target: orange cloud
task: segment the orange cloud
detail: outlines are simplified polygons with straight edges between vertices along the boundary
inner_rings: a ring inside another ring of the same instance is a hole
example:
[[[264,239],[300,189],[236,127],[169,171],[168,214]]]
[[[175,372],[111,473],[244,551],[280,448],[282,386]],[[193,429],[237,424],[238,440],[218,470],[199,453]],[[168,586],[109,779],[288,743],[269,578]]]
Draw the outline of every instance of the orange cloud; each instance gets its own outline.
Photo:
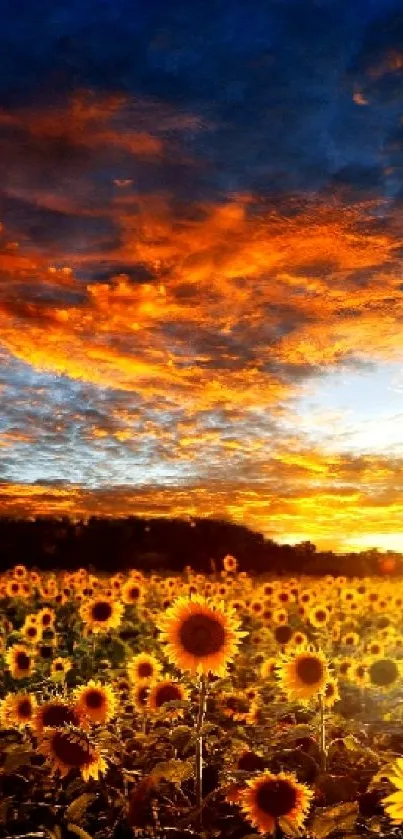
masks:
[[[88,491],[74,484],[64,489],[10,482],[0,487],[1,508],[14,514],[67,511],[75,515],[103,514],[225,515],[286,541],[294,533],[324,544],[342,545],[347,533],[378,532],[400,508],[394,485],[397,463],[375,456],[368,460],[306,447],[302,436],[291,439],[282,422],[290,423],[303,384],[310,378],[351,363],[398,360],[403,350],[400,255],[401,212],[382,201],[360,201],[352,190],[340,189],[318,199],[294,195],[274,206],[250,193],[235,194],[218,204],[206,199],[191,207],[177,202],[170,188],[136,190],[136,178],[117,177],[111,163],[105,201],[99,200],[97,173],[85,180],[92,161],[119,161],[124,152],[132,163],[155,165],[166,154],[181,160],[181,145],[172,139],[175,132],[203,130],[199,120],[154,103],[131,102],[120,95],[100,98],[80,93],[57,113],[25,109],[0,114],[0,151],[21,165],[3,186],[10,212],[1,229],[0,348],[9,357],[37,371],[93,387],[94,392],[116,394],[95,418],[71,411],[70,424],[81,422],[78,436],[89,461],[94,451],[123,458],[125,452],[151,452],[149,461],[170,466],[171,484],[177,468],[189,469],[181,487]],[[48,153],[65,180],[66,190],[47,182],[44,160]],[[7,431],[0,435],[2,449],[25,442],[23,429],[13,438]],[[24,139],[30,164],[23,168],[24,146],[15,152],[7,132]],[[68,418],[52,430],[60,446],[68,423]],[[197,169],[202,164],[186,152],[186,164]]]

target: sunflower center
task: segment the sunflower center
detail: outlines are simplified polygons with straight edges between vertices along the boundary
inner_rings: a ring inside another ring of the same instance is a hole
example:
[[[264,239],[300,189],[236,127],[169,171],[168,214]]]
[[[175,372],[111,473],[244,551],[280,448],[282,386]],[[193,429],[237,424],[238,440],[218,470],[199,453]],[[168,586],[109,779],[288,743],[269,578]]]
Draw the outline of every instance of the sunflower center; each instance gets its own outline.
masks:
[[[152,665],[148,662],[143,662],[138,665],[138,676],[141,678],[147,678],[153,675],[153,669]]]
[[[104,696],[100,691],[96,690],[91,690],[86,693],[85,698],[86,704],[89,708],[96,710],[102,707],[104,703]]]
[[[289,642],[291,638],[293,633],[291,627],[287,624],[280,626],[276,627],[274,634],[277,642],[281,644],[285,644]]]
[[[20,671],[29,670],[30,666],[30,657],[24,652],[20,651],[19,653],[18,651],[16,658],[16,662],[17,666]]]
[[[387,686],[395,682],[398,676],[398,668],[394,661],[389,659],[382,659],[372,663],[369,671],[371,682],[376,685],[383,686]]]
[[[318,622],[323,622],[325,621],[327,616],[325,611],[323,610],[317,610],[315,613],[315,617]]]
[[[180,688],[172,684],[168,685],[165,685],[158,690],[155,701],[156,703],[156,707],[160,707],[165,703],[173,701],[177,701],[181,699],[181,693]]]
[[[36,626],[30,626],[29,628],[28,626],[27,633],[28,637],[34,638],[37,634],[37,630],[38,631]]]
[[[110,604],[106,601],[100,601],[95,603],[92,609],[92,616],[94,620],[101,621],[107,621],[111,617],[112,613],[112,608]]]
[[[68,733],[57,731],[52,738],[52,750],[55,756],[65,764],[72,767],[81,767],[91,763],[91,755],[89,743],[84,738],[72,740]]]
[[[32,714],[32,707],[31,703],[29,699],[22,699],[18,706],[18,713],[19,717],[24,718],[30,718]]]
[[[286,815],[295,807],[297,800],[296,790],[287,780],[270,780],[263,783],[258,790],[257,795],[257,806],[264,812],[276,818]]]
[[[309,685],[313,685],[321,681],[323,674],[323,665],[319,658],[311,656],[301,656],[297,662],[296,668],[298,679],[305,684]]]
[[[72,724],[77,725],[79,721],[75,712],[66,705],[60,704],[52,704],[44,709],[42,715],[42,722],[44,727],[59,728],[66,724]]]
[[[46,613],[42,615],[42,622],[43,626],[49,626],[49,625],[51,622],[51,616],[47,613]]]
[[[134,600],[139,598],[140,594],[140,589],[137,587],[132,587],[129,592],[129,594],[130,598]]]
[[[225,643],[225,630],[221,623],[215,617],[201,613],[202,614],[193,614],[184,620],[180,628],[180,640],[186,652],[196,657],[200,657],[213,655],[221,651]]]
[[[142,686],[138,691],[137,696],[137,700],[139,704],[143,706],[146,705],[149,690],[147,686]]]
[[[264,759],[260,756],[251,751],[247,751],[242,754],[238,760],[237,765],[237,769],[245,771],[261,771],[264,767]]]
[[[53,650],[52,646],[48,645],[42,645],[40,648],[40,654],[41,658],[46,659],[47,659],[51,658],[53,654]]]

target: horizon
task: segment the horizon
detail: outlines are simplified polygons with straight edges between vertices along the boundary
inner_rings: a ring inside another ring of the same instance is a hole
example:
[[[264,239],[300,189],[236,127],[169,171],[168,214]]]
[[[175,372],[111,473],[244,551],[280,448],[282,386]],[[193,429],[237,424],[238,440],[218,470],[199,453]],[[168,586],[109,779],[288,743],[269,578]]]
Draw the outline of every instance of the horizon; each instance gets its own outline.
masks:
[[[309,0],[303,7],[294,0],[244,3],[226,0],[217,6],[173,0],[168,12],[160,0],[142,4],[40,2],[36,6],[5,10],[2,20],[0,92],[0,515],[84,515],[225,518],[284,544],[311,540],[319,549],[343,553],[370,549],[403,551],[403,533],[397,529],[403,514],[403,344],[402,215],[403,11],[398,0]]]

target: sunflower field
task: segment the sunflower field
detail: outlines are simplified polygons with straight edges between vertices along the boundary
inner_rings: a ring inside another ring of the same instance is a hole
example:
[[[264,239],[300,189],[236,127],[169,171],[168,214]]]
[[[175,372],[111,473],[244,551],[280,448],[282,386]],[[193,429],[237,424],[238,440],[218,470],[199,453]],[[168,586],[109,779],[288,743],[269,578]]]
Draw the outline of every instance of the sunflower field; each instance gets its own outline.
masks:
[[[236,558],[226,555],[221,570],[206,576],[187,567],[182,575],[145,574],[136,570],[107,577],[84,570],[43,574],[18,565],[0,576],[0,653],[2,657],[0,720],[0,837],[24,839],[130,839],[145,837],[248,839],[262,835],[280,837],[403,837],[403,639],[402,628],[403,580],[396,578],[295,577],[291,578],[252,577],[237,568]]]

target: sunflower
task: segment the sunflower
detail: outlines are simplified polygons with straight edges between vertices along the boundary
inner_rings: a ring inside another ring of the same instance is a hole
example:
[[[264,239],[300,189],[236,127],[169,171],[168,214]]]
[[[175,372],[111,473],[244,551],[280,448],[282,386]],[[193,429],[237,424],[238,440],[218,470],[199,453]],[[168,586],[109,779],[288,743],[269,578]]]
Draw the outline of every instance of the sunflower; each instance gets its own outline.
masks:
[[[223,567],[225,571],[232,573],[232,572],[236,572],[237,568],[237,561],[235,557],[229,554],[227,554],[223,559]]]
[[[327,663],[324,654],[320,651],[302,650],[292,657],[283,657],[282,663],[278,668],[278,674],[281,688],[287,695],[291,699],[296,699],[303,703],[309,702],[311,698],[323,690],[329,677]]]
[[[262,679],[271,679],[275,678],[276,674],[276,668],[279,660],[275,657],[270,657],[265,659],[261,665],[260,671],[260,675]]]
[[[298,630],[294,632],[294,633],[290,643],[295,646],[299,647],[304,646],[308,643],[308,638],[306,634],[300,630]]]
[[[375,657],[379,657],[384,655],[385,649],[384,644],[377,640],[373,640],[366,645],[366,651],[370,656]]]
[[[331,708],[340,699],[340,695],[338,689],[338,685],[337,680],[333,677],[328,677],[323,693],[323,705],[327,708]]]
[[[32,720],[37,704],[35,696],[30,693],[22,693],[8,693],[1,703],[0,710],[0,723],[3,728],[16,727],[21,729],[28,725],[31,725]]]
[[[399,664],[400,663],[391,658],[384,657],[373,660],[368,667],[368,680],[371,685],[386,691],[394,687],[401,676]]]
[[[15,644],[7,650],[5,660],[9,668],[12,678],[17,679],[22,679],[31,676],[34,669],[34,663],[32,653],[30,649],[24,645],[20,644]]]
[[[181,684],[171,680],[167,679],[158,682],[151,686],[147,701],[148,708],[153,712],[163,711],[166,717],[172,720],[184,715],[183,714],[183,709],[179,708],[173,708],[169,709],[165,708],[166,704],[172,702],[183,702],[187,701],[189,694],[186,688]]]
[[[274,609],[273,612],[272,619],[274,624],[279,624],[277,625],[286,624],[288,621],[288,614],[287,610],[281,607],[281,608]]]
[[[75,690],[74,695],[77,709],[94,724],[104,724],[108,722],[115,716],[116,706],[116,698],[113,689],[108,685],[104,685],[91,679],[86,685],[82,685]]]
[[[209,605],[205,599],[196,595],[193,599],[179,598],[157,622],[157,626],[161,633],[161,640],[166,643],[166,651],[169,661],[183,670],[206,675],[210,673],[217,676],[225,675],[227,665],[237,653],[240,640],[246,633],[239,630],[240,624],[234,612],[226,611],[218,605]]]
[[[403,757],[398,757],[393,767],[393,771],[387,774],[387,780],[397,787],[397,791],[382,799],[381,803],[383,806],[386,814],[387,814],[394,824],[401,824],[403,821]]]
[[[253,599],[250,604],[249,608],[249,612],[252,616],[259,617],[263,612],[265,608],[265,606],[264,602],[260,599]]]
[[[84,601],[80,609],[80,615],[82,619],[93,633],[102,633],[119,627],[123,613],[124,607],[120,602],[102,597],[96,597],[88,601]]]
[[[308,610],[308,615],[309,621],[314,628],[321,628],[327,625],[330,618],[330,614],[326,606],[317,605]]]
[[[17,565],[13,568],[13,572],[14,577],[15,577],[21,580],[21,579],[25,579],[28,575],[27,569],[24,565],[20,564],[21,565]]]
[[[144,652],[132,657],[127,664],[127,672],[130,679],[133,683],[140,681],[152,681],[158,678],[161,670],[162,665],[157,658],[150,654]]]
[[[52,662],[51,666],[50,677],[55,681],[63,681],[68,671],[71,670],[72,666],[71,660],[69,658],[57,657]]]
[[[62,777],[66,776],[71,770],[79,771],[83,779],[88,782],[91,777],[98,781],[99,774],[106,771],[107,766],[98,748],[92,743],[87,734],[80,730],[58,728],[46,733],[38,749],[47,757],[53,772],[59,772]]]
[[[10,598],[15,598],[22,597],[23,591],[22,587],[22,583],[15,579],[9,579],[6,584],[6,595]]]
[[[269,833],[273,834],[276,830],[279,819],[284,818],[298,828],[302,826],[307,814],[313,792],[303,784],[297,782],[292,774],[281,772],[276,774],[266,771],[247,781],[247,785],[241,794],[241,810],[251,824],[262,834]]]
[[[37,735],[41,735],[44,730],[48,728],[61,728],[66,725],[81,726],[83,721],[80,711],[71,702],[55,699],[42,703],[37,709],[34,715],[33,722],[33,727]]]
[[[26,621],[21,629],[21,633],[26,641],[31,644],[36,643],[41,640],[42,636],[42,628],[38,624],[31,622]]]
[[[368,682],[368,660],[361,660],[361,661],[352,663],[351,669],[348,672],[348,678],[350,681],[362,686],[366,685]]]
[[[131,605],[139,603],[143,599],[144,595],[144,587],[135,579],[128,579],[124,584],[121,589],[121,595],[123,603],[127,605]]]
[[[340,679],[347,679],[350,671],[352,667],[352,660],[348,658],[343,658],[338,660],[336,666],[337,673]]]
[[[360,641],[360,637],[357,632],[350,631],[341,636],[341,644],[350,648],[359,646]]]
[[[37,621],[39,625],[44,629],[48,629],[54,626],[55,620],[55,613],[53,609],[49,607],[45,607],[38,612],[36,618],[37,616]]]
[[[131,695],[131,700],[132,698],[134,708],[140,713],[144,713],[147,709],[148,705],[148,698],[151,686],[149,681],[142,681],[144,682],[139,682],[132,688]]]

